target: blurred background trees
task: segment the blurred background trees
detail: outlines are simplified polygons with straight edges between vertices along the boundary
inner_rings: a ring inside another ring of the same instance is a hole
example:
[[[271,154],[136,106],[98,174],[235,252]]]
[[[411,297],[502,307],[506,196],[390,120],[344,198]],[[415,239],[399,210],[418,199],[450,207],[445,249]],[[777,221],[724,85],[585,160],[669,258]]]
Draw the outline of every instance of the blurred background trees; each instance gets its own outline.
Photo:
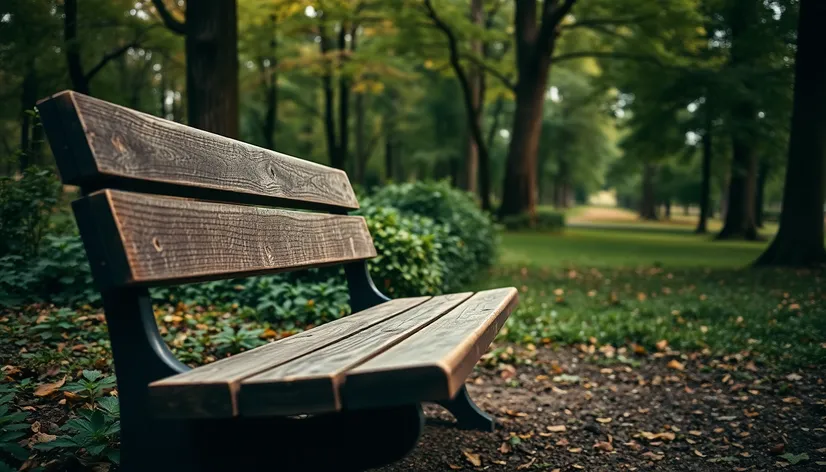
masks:
[[[12,177],[32,165],[51,165],[35,110],[36,100],[66,87],[149,113],[346,170],[354,182],[368,189],[386,182],[443,179],[474,194],[482,208],[502,218],[522,217],[535,222],[538,207],[551,206],[562,210],[586,202],[598,192],[610,193],[615,204],[635,209],[643,219],[667,219],[679,211],[697,217],[697,233],[709,232],[708,218],[722,217],[721,239],[756,239],[762,223],[778,218],[786,169],[800,0],[670,0],[664,3],[635,0],[395,0],[222,0],[217,2],[89,0],[8,0],[0,6],[0,96],[5,104],[0,113],[0,171]]]

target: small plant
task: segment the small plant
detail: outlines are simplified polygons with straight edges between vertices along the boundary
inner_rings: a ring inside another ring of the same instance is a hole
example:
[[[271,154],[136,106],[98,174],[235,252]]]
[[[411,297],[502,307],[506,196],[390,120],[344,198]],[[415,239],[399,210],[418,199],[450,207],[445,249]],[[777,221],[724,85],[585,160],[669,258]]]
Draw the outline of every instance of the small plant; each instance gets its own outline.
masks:
[[[107,390],[114,388],[116,385],[116,380],[115,376],[104,376],[100,371],[94,370],[84,370],[80,380],[66,384],[62,389],[77,395],[87,400],[92,403],[98,398]]]
[[[236,330],[228,326],[212,339],[213,344],[216,348],[217,352],[221,354],[234,354],[246,350],[252,349],[266,343],[259,337],[265,330],[259,329],[250,330],[242,327]]]
[[[64,307],[37,320],[31,330],[33,332],[38,333],[41,339],[46,340],[54,338],[60,338],[61,334],[76,327],[73,319],[75,314],[74,310]]]
[[[59,435],[54,441],[36,445],[37,449],[46,451],[58,448],[62,448],[77,456],[85,454],[86,458],[94,461],[105,458],[117,464],[121,458],[117,446],[119,438],[120,427],[119,414],[120,414],[118,400],[113,397],[106,397],[98,401],[95,409],[85,409],[78,412],[79,416],[68,421],[60,429],[68,434]]]
[[[27,459],[30,453],[18,444],[18,441],[26,435],[30,426],[26,421],[28,414],[24,411],[11,412],[10,407],[16,394],[12,393],[0,393],[0,471],[4,466],[9,470],[16,470],[8,466],[4,461],[10,459],[19,461],[23,461]],[[10,388],[6,384],[2,384],[2,388],[4,392],[8,392]]]

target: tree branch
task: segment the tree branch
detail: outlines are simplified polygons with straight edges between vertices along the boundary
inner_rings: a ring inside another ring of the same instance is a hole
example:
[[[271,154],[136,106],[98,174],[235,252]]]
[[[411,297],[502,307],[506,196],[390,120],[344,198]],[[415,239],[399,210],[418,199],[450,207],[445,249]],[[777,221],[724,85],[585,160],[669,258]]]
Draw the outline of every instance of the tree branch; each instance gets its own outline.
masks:
[[[589,28],[596,28],[608,26],[612,26],[625,25],[631,23],[636,23],[656,17],[655,15],[649,14],[647,15],[632,16],[621,18],[592,18],[580,20],[570,24],[560,26],[560,29]]]
[[[85,74],[86,81],[89,81],[112,60],[117,58],[127,52],[130,48],[139,47],[140,43],[136,40],[119,48],[115,49],[104,55],[102,59]]]
[[[577,0],[565,0],[561,5],[557,5],[557,1],[545,0],[543,4],[543,8],[542,21],[538,38],[538,44],[549,44],[553,39],[556,34],[559,25],[575,4]]]
[[[163,0],[152,0],[152,3],[160,16],[165,26],[176,34],[182,35],[186,35],[186,23],[175,18],[166,7]]]
[[[474,54],[463,54],[461,57],[468,60],[486,72],[498,79],[504,85],[511,90],[515,90],[516,86],[512,79],[499,71]]]

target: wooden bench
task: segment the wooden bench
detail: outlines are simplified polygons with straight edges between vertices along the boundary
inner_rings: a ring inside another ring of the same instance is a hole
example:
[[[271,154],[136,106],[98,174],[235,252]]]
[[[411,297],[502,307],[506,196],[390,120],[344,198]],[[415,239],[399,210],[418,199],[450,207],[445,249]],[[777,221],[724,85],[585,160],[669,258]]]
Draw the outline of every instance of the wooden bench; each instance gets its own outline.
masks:
[[[38,108],[64,184],[80,186],[83,196],[72,204],[91,267],[102,296],[112,346],[122,415],[122,469],[137,470],[359,470],[398,460],[414,447],[423,427],[422,402],[440,402],[455,416],[460,427],[491,430],[494,422],[469,399],[464,382],[517,303],[515,288],[391,300],[379,292],[368,275],[366,260],[377,255],[363,217],[346,215],[359,207],[346,173],[181,125],[73,92],[63,92],[39,102]],[[354,314],[299,334],[192,370],[174,357],[158,332],[148,291],[152,286],[247,276],[344,263]],[[285,206],[314,212],[285,210]]]

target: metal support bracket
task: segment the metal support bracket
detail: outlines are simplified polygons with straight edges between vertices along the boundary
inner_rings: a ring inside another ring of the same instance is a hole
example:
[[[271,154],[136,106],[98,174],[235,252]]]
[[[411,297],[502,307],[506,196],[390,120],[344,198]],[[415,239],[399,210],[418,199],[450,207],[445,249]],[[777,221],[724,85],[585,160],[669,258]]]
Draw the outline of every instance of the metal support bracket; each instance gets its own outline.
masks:
[[[457,426],[462,429],[494,432],[496,422],[494,418],[482,410],[471,398],[467,390],[466,386],[462,386],[453,399],[445,401],[437,402],[451,413],[457,421]]]

